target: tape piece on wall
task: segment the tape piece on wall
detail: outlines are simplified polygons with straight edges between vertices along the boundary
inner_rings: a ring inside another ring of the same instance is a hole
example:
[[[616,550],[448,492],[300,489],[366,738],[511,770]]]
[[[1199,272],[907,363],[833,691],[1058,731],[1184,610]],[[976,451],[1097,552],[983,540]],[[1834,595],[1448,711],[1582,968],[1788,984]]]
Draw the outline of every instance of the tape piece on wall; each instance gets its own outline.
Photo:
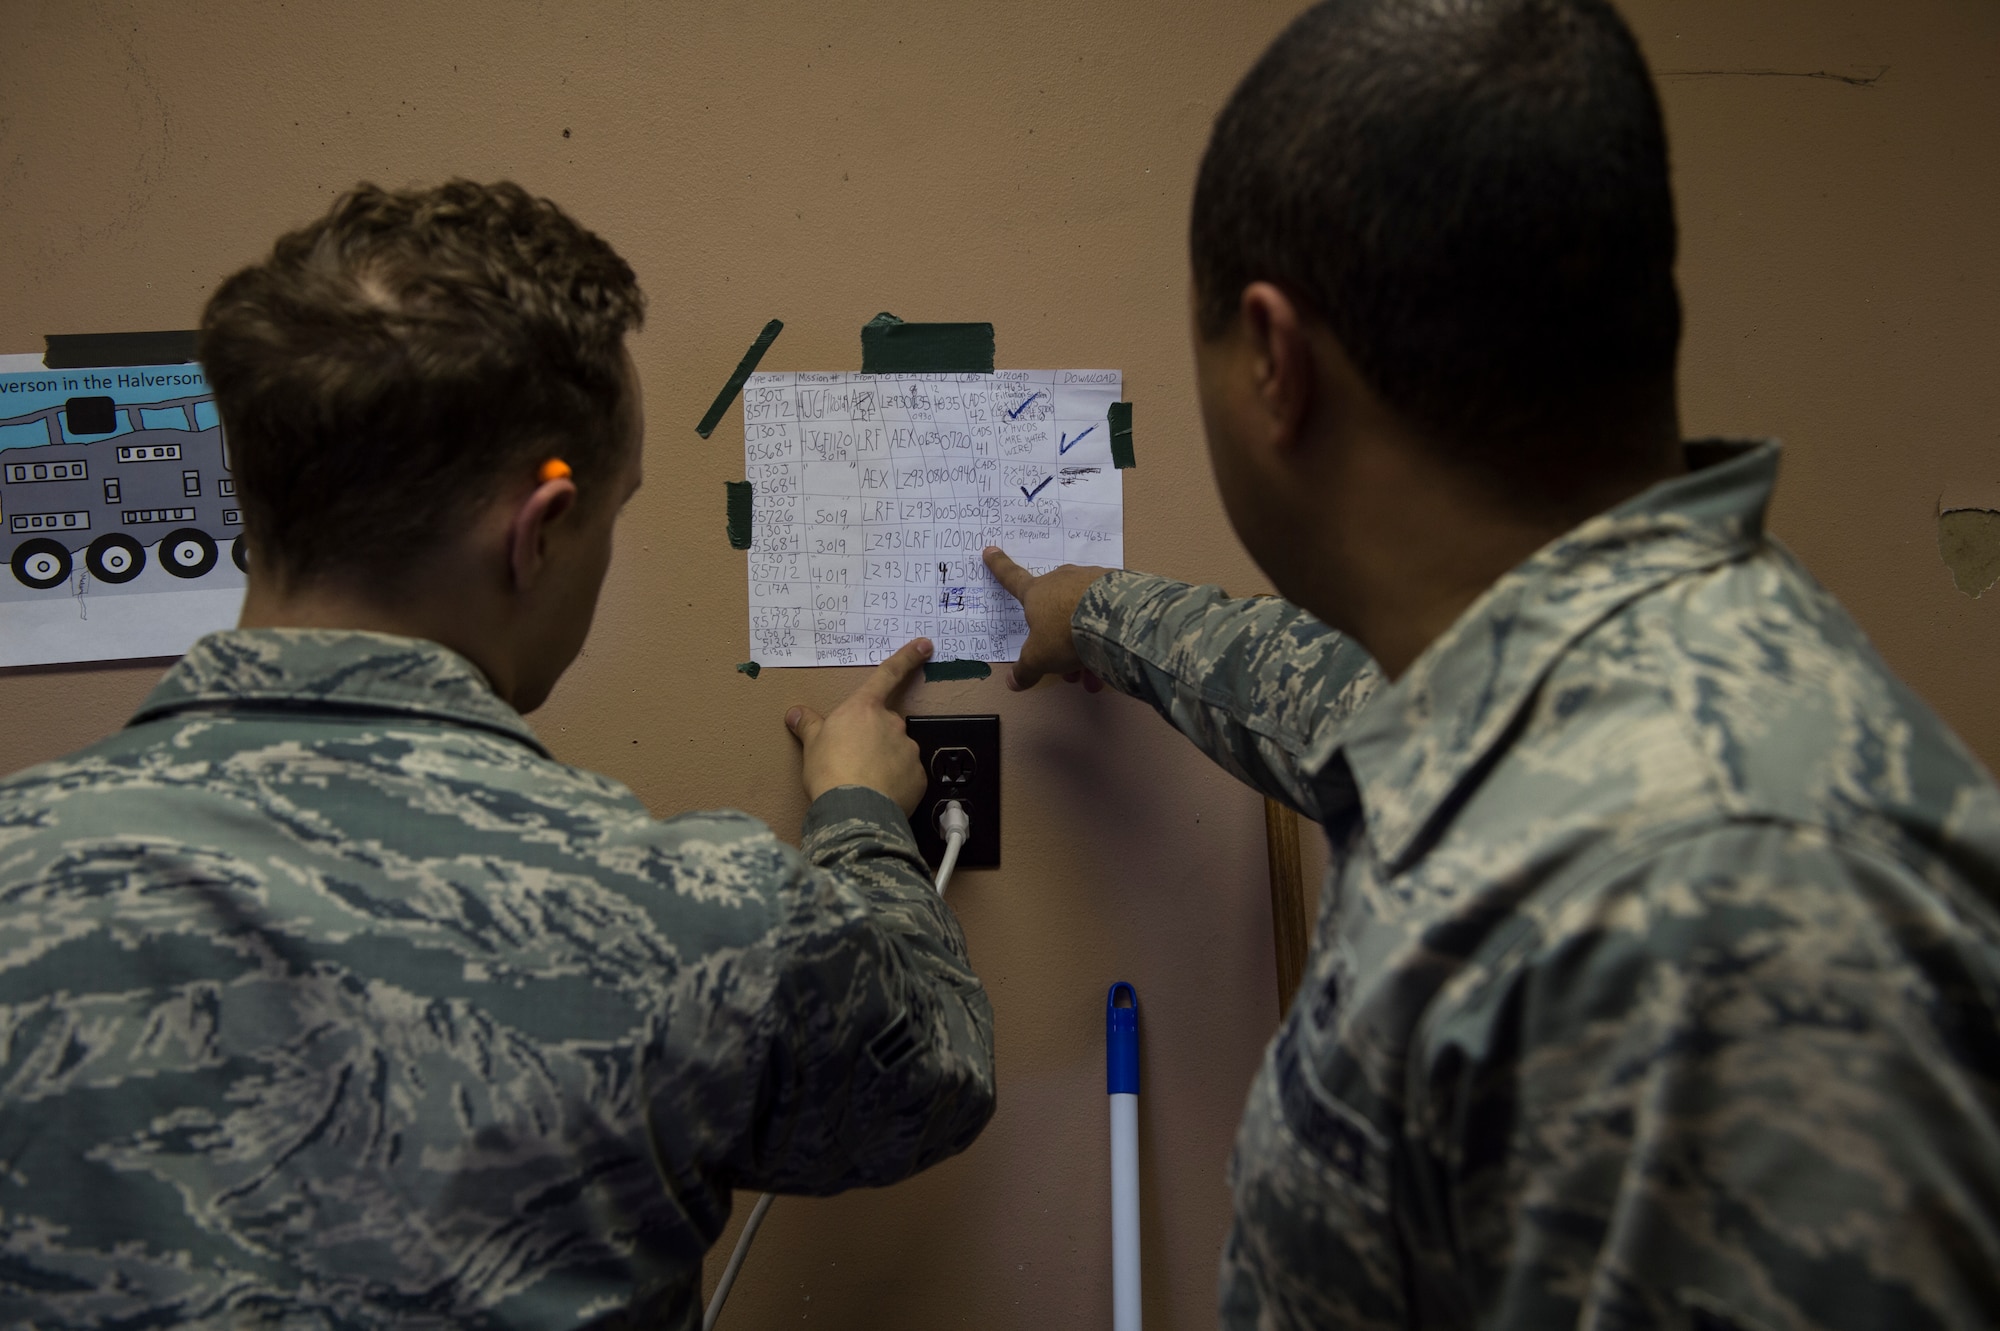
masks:
[[[754,680],[760,675],[762,667],[759,663],[753,660],[734,666],[737,672],[745,675]]]
[[[1132,403],[1118,402],[1110,405],[1107,416],[1111,433],[1111,453],[1115,469],[1130,469],[1136,466],[1132,439],[1133,421]]]
[[[733,549],[748,550],[752,543],[753,486],[750,481],[725,482],[727,494],[727,528],[729,543]]]
[[[885,311],[862,326],[862,374],[932,373],[993,373],[995,361],[995,337],[992,323],[908,323]]]
[[[196,361],[196,332],[192,330],[55,335],[45,335],[44,365],[50,370],[179,364]]]
[[[977,660],[953,660],[941,662],[928,662],[923,666],[924,679],[928,682],[988,678],[991,674],[991,668],[986,662]]]
[[[716,397],[696,428],[697,435],[707,439],[737,396],[746,380],[756,369],[762,358],[783,327],[781,320],[773,319],[768,322],[749,348]]]

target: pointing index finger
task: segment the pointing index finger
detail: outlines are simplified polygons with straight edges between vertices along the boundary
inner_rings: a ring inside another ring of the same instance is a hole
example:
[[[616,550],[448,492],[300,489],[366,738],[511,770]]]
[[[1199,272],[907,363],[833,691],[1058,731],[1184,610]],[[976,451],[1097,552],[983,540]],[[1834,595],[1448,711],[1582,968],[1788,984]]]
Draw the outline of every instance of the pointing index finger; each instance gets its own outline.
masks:
[[[933,652],[933,644],[925,637],[912,640],[882,661],[866,678],[854,695],[882,705],[901,687],[911,679]]]
[[[988,546],[982,552],[983,561],[996,579],[1018,601],[1024,598],[1028,586],[1033,580],[1033,575],[1014,561],[999,546]]]

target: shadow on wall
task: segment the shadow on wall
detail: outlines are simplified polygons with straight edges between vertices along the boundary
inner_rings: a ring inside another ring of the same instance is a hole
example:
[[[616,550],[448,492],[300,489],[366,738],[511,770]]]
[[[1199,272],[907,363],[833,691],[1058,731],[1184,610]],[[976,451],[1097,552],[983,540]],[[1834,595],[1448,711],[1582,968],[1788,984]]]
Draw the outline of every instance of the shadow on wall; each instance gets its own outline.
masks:
[[[1048,697],[1054,723],[1035,728],[1025,748],[1025,765],[1045,787],[1044,797],[1070,823],[1055,836],[1089,853],[1094,861],[1086,866],[1092,882],[1105,882],[1108,874],[1130,875],[1134,867],[1129,853],[1159,849],[1151,832],[1159,816],[1160,786],[1140,779],[1132,769],[1132,755],[1145,752],[1143,730],[1165,725],[1150,708],[1110,692],[1088,696],[1078,686],[1062,685],[1060,696]],[[1110,894],[1093,895],[1093,903],[1102,904]],[[1057,690],[1046,684],[1038,692],[1048,696]]]

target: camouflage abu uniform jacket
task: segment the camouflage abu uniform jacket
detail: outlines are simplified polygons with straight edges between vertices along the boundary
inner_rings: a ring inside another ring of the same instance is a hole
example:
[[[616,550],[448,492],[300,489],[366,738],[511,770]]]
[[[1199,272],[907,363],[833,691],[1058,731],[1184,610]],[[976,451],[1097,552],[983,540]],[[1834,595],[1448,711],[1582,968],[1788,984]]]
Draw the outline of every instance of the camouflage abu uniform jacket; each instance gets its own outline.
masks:
[[[993,1109],[990,1006],[897,807],[875,791],[843,787],[811,806],[800,855],[747,815],[709,812],[658,822],[618,783],[557,763],[467,661],[431,643],[352,632],[240,631],[206,637],[169,673],[126,731],[0,785],[0,1325],[33,1327],[572,1328],[593,1320],[659,1327],[697,1326],[701,1256],[725,1225],[731,1186],[817,1193],[901,1179],[967,1145]]]
[[[1691,445],[1693,471],[1579,527],[1503,578],[1393,685],[1382,682],[1358,648],[1294,607],[1121,572],[1095,584],[1073,618],[1084,661],[1108,681],[1155,706],[1229,770],[1323,823],[1333,852],[1307,976],[1253,1083],[1231,1168],[1237,1219],[1221,1265],[1222,1322],[1230,1328],[1916,1328],[2000,1326],[2000,799],[1990,778],[1937,719],[1885,669],[1846,614],[1761,528],[1778,461],[1775,447]]]

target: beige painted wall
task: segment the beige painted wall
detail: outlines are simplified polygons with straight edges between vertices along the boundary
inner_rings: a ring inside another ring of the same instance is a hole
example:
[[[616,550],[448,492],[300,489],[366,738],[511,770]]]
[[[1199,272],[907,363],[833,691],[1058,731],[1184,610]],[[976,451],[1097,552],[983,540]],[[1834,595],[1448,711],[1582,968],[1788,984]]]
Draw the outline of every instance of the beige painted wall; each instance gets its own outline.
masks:
[[[190,326],[210,285],[360,177],[391,184],[508,176],[555,198],[622,249],[652,293],[652,325],[634,347],[649,399],[649,482],[628,513],[591,646],[535,723],[562,757],[624,779],[657,811],[737,805],[792,832],[803,808],[783,708],[840,697],[854,672],[784,670],[745,680],[744,559],[722,540],[721,481],[741,477],[739,424],[699,441],[691,426],[764,320],[786,320],[766,368],[854,368],[860,323],[883,308],[913,319],[992,319],[1002,366],[1117,365],[1136,408],[1139,469],[1128,477],[1127,550],[1133,565],[1262,591],[1211,493],[1188,384],[1182,235],[1187,195],[1209,118],[1236,77],[1294,8],[1290,0],[1026,0],[1009,8],[918,0],[785,0],[764,4],[0,0],[0,350],[39,350],[41,333]],[[1992,239],[2000,196],[2000,9],[1982,0],[1652,0],[1627,6],[1663,79],[1675,145],[1689,314],[1684,401],[1689,430],[1776,433],[1790,443],[1775,525],[1858,615],[1888,657],[1991,764],[2000,761],[2000,701],[1988,686],[2000,605],[1957,593],[1935,550],[1934,505],[1948,483],[2000,479],[2000,269]],[[732,1303],[731,1326],[1043,1328],[1104,1323],[1110,1309],[1100,1002],[1112,978],[1135,981],[1144,999],[1147,1318],[1153,1328],[1210,1326],[1215,1252],[1228,1218],[1223,1166],[1244,1086],[1276,1015],[1258,801],[1205,765],[1135,704],[1049,688],[1015,698],[996,680],[921,689],[917,710],[1001,712],[1007,744],[1005,869],[964,875],[953,895],[999,1016],[1002,1110],[968,1154],[896,1190],[778,1205]],[[0,771],[54,756],[115,727],[161,673],[156,663],[0,673]]]

